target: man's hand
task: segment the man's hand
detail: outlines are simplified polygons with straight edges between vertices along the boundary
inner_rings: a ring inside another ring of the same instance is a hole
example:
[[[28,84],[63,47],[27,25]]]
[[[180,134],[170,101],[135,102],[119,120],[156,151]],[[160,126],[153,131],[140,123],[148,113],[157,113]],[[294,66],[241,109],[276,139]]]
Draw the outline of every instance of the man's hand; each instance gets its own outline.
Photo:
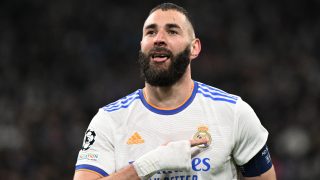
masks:
[[[199,145],[206,144],[208,141],[205,139],[199,139],[195,140],[170,142],[151,151],[139,158],[131,165],[127,166],[115,173],[110,174],[110,176],[105,177],[101,178],[98,174],[90,171],[76,171],[74,178],[74,180],[133,180],[137,180],[141,178],[152,176],[156,172],[163,169],[170,170],[185,170],[190,169],[191,163],[191,148]]]
[[[191,168],[191,147],[207,143],[207,139],[200,139],[198,140],[188,140],[190,141],[185,140],[181,141],[169,142],[167,145],[161,146],[147,153],[136,160],[133,164],[139,177],[143,178],[148,177],[160,170],[180,170],[189,171]]]
[[[193,140],[195,139],[190,140],[190,143],[191,147],[197,146],[200,145],[207,144],[208,142],[208,140],[204,138],[203,139],[199,139]]]

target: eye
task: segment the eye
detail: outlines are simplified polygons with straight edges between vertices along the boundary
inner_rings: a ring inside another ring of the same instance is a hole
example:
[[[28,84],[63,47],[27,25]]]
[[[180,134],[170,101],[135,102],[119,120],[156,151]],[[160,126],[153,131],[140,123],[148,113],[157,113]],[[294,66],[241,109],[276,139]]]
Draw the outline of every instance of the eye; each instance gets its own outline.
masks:
[[[147,30],[145,34],[148,35],[153,35],[157,33],[153,30],[148,30],[148,32]]]
[[[172,35],[178,34],[179,33],[175,30],[168,30],[168,33]]]

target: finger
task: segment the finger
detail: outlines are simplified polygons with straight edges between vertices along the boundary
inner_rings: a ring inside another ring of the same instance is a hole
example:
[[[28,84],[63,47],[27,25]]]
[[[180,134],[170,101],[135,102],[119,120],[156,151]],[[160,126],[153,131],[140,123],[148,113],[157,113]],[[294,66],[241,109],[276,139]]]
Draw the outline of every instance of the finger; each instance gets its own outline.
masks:
[[[198,145],[207,144],[208,143],[208,139],[204,138],[200,139],[194,139],[190,140],[191,147],[197,146]]]

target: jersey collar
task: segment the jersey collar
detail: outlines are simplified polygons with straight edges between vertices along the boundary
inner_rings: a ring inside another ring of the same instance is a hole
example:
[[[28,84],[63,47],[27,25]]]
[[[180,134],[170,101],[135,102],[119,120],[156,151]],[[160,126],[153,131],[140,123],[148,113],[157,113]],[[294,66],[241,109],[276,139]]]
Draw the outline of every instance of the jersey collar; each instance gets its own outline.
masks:
[[[195,97],[198,90],[198,84],[195,80],[194,82],[194,87],[191,95],[185,103],[174,109],[167,110],[159,109],[149,104],[146,100],[143,94],[143,90],[141,89],[139,89],[139,95],[142,102],[145,107],[151,111],[157,114],[164,115],[173,115],[178,113],[182,111],[190,105],[193,101]]]

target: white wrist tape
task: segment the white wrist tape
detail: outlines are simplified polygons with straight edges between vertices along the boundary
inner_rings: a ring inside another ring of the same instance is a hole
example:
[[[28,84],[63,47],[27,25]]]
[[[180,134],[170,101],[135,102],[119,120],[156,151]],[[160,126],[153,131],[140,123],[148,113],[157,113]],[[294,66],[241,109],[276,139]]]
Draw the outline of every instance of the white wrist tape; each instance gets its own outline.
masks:
[[[136,160],[133,165],[139,177],[142,178],[146,177],[161,170],[180,170],[189,171],[191,168],[191,151],[190,142],[186,140],[183,141],[169,142],[166,146],[161,146],[145,154]]]

